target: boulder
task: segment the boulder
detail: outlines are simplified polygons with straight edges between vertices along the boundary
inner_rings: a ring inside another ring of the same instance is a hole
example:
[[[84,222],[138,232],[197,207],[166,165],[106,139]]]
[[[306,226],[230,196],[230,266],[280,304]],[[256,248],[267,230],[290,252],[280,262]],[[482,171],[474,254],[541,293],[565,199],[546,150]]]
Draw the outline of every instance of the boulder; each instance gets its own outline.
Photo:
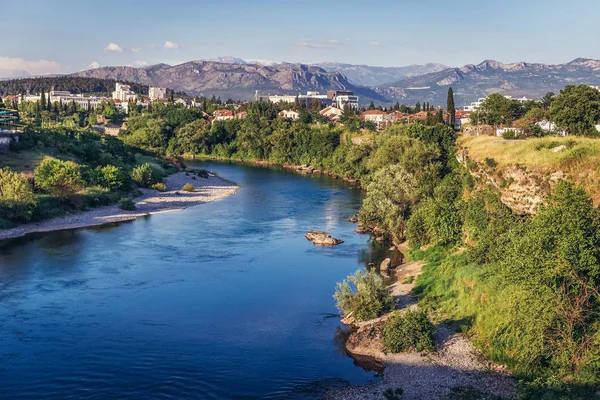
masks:
[[[391,260],[390,258],[386,258],[381,262],[380,266],[380,270],[382,271],[386,271],[389,270],[392,266]]]
[[[305,234],[305,237],[315,245],[324,246],[334,246],[343,243],[343,241],[339,239],[333,237],[326,232],[315,230],[311,230]]]
[[[357,223],[358,221],[358,219],[356,215],[353,216],[348,219],[349,222],[353,223]]]

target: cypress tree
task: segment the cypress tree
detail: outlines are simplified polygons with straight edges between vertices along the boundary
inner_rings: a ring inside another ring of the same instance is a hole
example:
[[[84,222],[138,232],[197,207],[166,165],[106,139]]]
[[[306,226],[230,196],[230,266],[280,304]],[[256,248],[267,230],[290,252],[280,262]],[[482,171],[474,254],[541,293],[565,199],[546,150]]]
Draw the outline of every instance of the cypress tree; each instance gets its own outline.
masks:
[[[44,110],[46,109],[46,98],[45,94],[44,89],[41,89],[40,102],[40,107],[43,111]]]
[[[453,90],[451,86],[448,90],[447,101],[447,110],[449,118],[449,122],[448,120],[449,125],[453,128],[455,127],[456,117],[456,113],[454,101]]]
[[[444,123],[443,114],[443,110],[440,109],[437,116],[437,122],[440,123]]]
[[[415,113],[417,113],[421,111],[421,106],[419,101],[417,101],[415,105]]]

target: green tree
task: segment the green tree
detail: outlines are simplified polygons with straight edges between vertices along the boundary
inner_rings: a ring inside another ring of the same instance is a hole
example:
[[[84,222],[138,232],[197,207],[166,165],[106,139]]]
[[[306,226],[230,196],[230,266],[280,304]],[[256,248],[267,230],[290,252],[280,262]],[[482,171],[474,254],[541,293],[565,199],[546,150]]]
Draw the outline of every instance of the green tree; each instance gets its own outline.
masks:
[[[28,221],[31,217],[36,205],[36,201],[34,197],[32,189],[26,177],[21,174],[14,172],[7,168],[2,168],[0,171],[0,218],[5,218],[11,220],[23,220]]]
[[[148,188],[152,186],[156,181],[152,167],[149,163],[145,163],[135,168],[132,171],[131,176],[134,182],[139,186]]]
[[[209,136],[210,127],[210,123],[203,119],[199,119],[189,123],[176,130],[174,137],[169,141],[169,153],[176,155],[186,154],[190,154],[194,157],[199,153],[209,154],[211,150],[210,135]]]
[[[597,90],[587,85],[568,85],[553,100],[550,107],[550,115],[552,119],[559,127],[564,129],[570,134],[586,134],[597,135],[598,133],[594,127],[600,118],[600,92]]]
[[[34,171],[35,185],[42,190],[62,200],[79,190],[83,185],[80,166],[72,161],[63,161],[49,157],[45,157],[40,164]]]
[[[447,109],[449,120],[448,122],[451,127],[454,128],[456,123],[456,111],[455,107],[453,91],[452,87],[451,86],[448,90],[447,99]]]

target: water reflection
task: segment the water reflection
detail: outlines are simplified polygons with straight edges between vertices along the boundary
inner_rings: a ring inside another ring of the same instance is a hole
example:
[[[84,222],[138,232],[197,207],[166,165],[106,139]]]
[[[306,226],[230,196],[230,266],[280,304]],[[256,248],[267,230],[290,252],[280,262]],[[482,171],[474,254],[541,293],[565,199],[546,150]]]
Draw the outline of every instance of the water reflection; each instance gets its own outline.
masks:
[[[132,222],[105,227],[40,234],[0,243],[1,279],[0,325],[7,331],[0,338],[0,359],[10,360],[11,370],[0,370],[0,389],[7,398],[86,396],[132,398],[155,396],[217,398],[257,398],[292,397],[321,390],[325,382],[365,383],[375,379],[375,374],[355,366],[342,347],[343,332],[332,297],[336,282],[372,261],[378,265],[387,248],[365,236],[354,233],[355,226],[346,220],[359,209],[362,193],[345,189],[344,183],[324,176],[304,177],[284,171],[210,162],[202,166],[241,184],[240,192],[224,200],[175,213],[160,214]],[[334,248],[315,247],[302,236],[307,230],[325,228],[346,242]]]

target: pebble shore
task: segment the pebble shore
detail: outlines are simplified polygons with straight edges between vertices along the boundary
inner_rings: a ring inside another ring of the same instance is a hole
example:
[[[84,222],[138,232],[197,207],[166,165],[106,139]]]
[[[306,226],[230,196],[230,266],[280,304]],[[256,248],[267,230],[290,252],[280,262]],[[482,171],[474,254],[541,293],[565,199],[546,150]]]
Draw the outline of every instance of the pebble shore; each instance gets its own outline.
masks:
[[[159,192],[153,189],[141,189],[142,195],[133,199],[137,209],[130,211],[121,210],[115,205],[99,207],[69,215],[50,219],[34,223],[29,223],[5,230],[0,230],[0,240],[19,237],[36,232],[46,232],[87,227],[133,220],[139,217],[153,214],[180,210],[200,204],[219,200],[236,193],[238,185],[219,177],[212,175],[206,178],[201,178],[192,173],[180,172],[167,177],[163,180],[167,188],[166,192]],[[196,190],[195,192],[185,192],[180,189],[187,183],[193,185]]]

